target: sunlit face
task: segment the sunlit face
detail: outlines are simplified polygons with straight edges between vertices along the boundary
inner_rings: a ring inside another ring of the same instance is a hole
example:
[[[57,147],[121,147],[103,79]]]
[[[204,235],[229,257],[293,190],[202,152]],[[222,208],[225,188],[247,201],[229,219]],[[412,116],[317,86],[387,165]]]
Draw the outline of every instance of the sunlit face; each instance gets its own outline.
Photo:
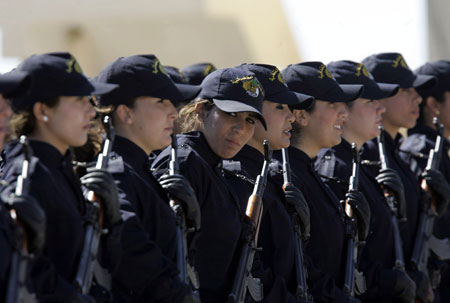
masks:
[[[440,122],[444,125],[446,136],[450,135],[450,92],[445,92],[444,95],[444,101],[440,103],[439,104],[439,113],[438,117]]]
[[[309,141],[308,144],[312,144],[316,148],[329,148],[338,144],[341,142],[342,128],[343,124],[347,117],[348,113],[348,109],[346,103],[334,103],[316,100],[315,109],[310,113],[308,113],[308,125],[302,130],[302,134]]]
[[[349,113],[346,121],[345,121],[343,126],[344,130],[344,135],[348,134],[359,141],[364,142],[376,137],[380,133],[378,128],[382,121],[382,115],[385,111],[384,105],[378,100],[372,100],[361,98],[355,100],[349,109]]]
[[[64,152],[69,147],[76,147],[84,145],[87,141],[88,137],[88,132],[90,128],[90,121],[95,117],[95,111],[88,97],[68,96],[61,96],[56,106],[52,107],[46,107],[45,114],[49,120],[43,123],[46,130],[48,143],[52,144],[62,152]]]
[[[257,123],[253,137],[257,143],[262,143],[266,139],[270,141],[270,146],[273,150],[277,150],[289,147],[291,134],[289,130],[293,129],[291,125],[295,119],[293,114],[287,105],[264,100],[262,113],[267,125],[267,132],[261,123]]]
[[[171,133],[172,135],[175,120],[178,116],[178,112],[170,100],[146,96],[137,98],[137,99],[133,108],[132,107],[133,117],[132,122],[130,125],[130,132],[133,136],[132,141],[134,142],[144,150],[148,152],[166,147],[171,144]]]
[[[391,97],[381,100],[382,104],[386,107],[386,111],[383,115],[383,123],[386,128],[411,128],[415,126],[417,118],[419,117],[419,105],[423,99],[419,95],[414,88],[410,88],[406,89],[401,88],[397,94]]]
[[[235,156],[250,139],[254,135],[255,124],[258,123],[256,114],[251,112],[246,112],[230,113],[222,111],[215,106],[208,112],[203,114],[203,127],[202,131],[211,149],[220,157],[224,159],[229,159]]]
[[[9,132],[9,120],[12,114],[12,111],[10,106],[7,100],[4,98],[2,94],[0,94],[0,150],[3,149],[6,137]]]

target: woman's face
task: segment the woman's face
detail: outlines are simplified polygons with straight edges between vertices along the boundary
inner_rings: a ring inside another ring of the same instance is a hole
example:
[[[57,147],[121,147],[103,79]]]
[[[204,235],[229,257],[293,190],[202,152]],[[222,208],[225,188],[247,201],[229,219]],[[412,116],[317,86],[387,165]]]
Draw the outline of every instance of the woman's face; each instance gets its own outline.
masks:
[[[379,132],[378,128],[382,122],[382,114],[386,110],[383,104],[378,100],[372,100],[360,98],[354,101],[352,105],[349,109],[348,117],[343,126],[344,134],[344,138],[348,135],[354,139],[363,142],[370,140],[378,136]]]
[[[439,103],[439,113],[438,117],[440,122],[444,125],[445,132],[447,139],[450,134],[450,92],[445,92],[444,95],[444,101],[441,103]]]
[[[133,113],[133,121],[130,126],[130,132],[133,136],[132,140],[144,150],[148,153],[154,150],[161,149],[171,144],[171,133],[172,135],[175,120],[178,116],[178,112],[170,100],[145,96],[137,98],[134,106],[131,110]]]
[[[348,109],[346,103],[334,103],[316,100],[315,107],[311,113],[308,113],[308,124],[302,131],[302,136],[309,141],[307,144],[311,144],[316,148],[329,148],[338,144],[341,142],[342,126],[348,115]]]
[[[249,112],[244,112],[230,113],[222,111],[215,106],[208,112],[203,114],[203,126],[202,131],[211,149],[220,157],[224,159],[229,159],[235,156],[250,139],[254,133],[255,125],[258,119],[255,113]]]
[[[59,101],[55,107],[46,107],[44,115],[49,119],[44,123],[46,130],[46,136],[48,143],[52,144],[63,153],[71,146],[76,147],[84,145],[87,141],[91,121],[95,115],[95,111],[87,96],[80,97],[76,96],[59,96]]]
[[[403,127],[408,129],[414,127],[419,116],[419,105],[423,99],[419,95],[414,88],[410,88],[406,89],[401,88],[397,94],[391,97],[381,100],[382,104],[386,107],[386,111],[383,115],[383,123],[385,128],[396,129]]]
[[[9,131],[9,120],[12,114],[12,111],[10,106],[7,100],[0,93],[0,150],[2,150],[5,142],[6,136],[8,135]]]
[[[255,128],[255,132],[253,138],[258,144],[262,144],[265,139],[269,140],[270,146],[273,150],[278,150],[289,147],[291,134],[290,131],[292,128],[291,124],[294,122],[294,116],[293,114],[287,105],[264,100],[262,113],[267,125],[267,132],[261,123],[258,123]]]

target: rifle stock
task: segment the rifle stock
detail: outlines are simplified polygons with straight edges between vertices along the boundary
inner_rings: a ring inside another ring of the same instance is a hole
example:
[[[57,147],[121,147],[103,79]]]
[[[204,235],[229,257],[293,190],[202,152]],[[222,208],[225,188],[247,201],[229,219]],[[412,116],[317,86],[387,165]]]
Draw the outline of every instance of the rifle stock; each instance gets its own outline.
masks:
[[[256,182],[252,193],[248,200],[245,214],[246,222],[249,225],[250,235],[244,234],[244,242],[240,254],[238,266],[233,283],[231,292],[228,297],[227,303],[241,303],[245,301],[247,291],[248,291],[253,300],[257,302],[261,301],[263,298],[263,286],[260,280],[252,277],[251,270],[253,263],[254,255],[257,249],[257,243],[262,212],[263,210],[262,198],[266,184],[268,171],[272,152],[269,147],[269,143],[266,139],[264,142],[265,158],[261,174],[257,176]],[[246,232],[246,228],[244,227],[244,233]]]

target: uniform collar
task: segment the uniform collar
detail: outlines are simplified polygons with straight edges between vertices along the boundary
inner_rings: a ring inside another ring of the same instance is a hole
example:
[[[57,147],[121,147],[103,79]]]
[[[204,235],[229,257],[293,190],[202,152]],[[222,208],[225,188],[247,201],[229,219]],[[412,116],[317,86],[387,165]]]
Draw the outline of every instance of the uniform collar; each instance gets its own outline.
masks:
[[[256,167],[262,166],[262,165],[264,161],[264,155],[258,150],[249,145],[244,145],[244,146],[239,152],[233,159],[239,161],[245,165],[243,166],[247,166],[246,163],[252,163],[252,165],[259,165]]]
[[[333,147],[332,148],[332,149],[335,153],[336,157],[340,159],[346,163],[351,163],[353,159],[352,148],[351,144],[349,142],[342,138],[341,143]]]
[[[191,147],[212,167],[221,167],[223,159],[218,156],[210,147],[205,137],[202,132],[198,131],[193,131],[177,136],[177,144],[182,148],[187,145]]]
[[[399,132],[394,139],[385,131],[384,130],[382,136],[383,134],[385,141],[387,151],[388,150],[398,150],[400,146],[403,141],[403,137]],[[375,138],[374,140],[376,140]]]
[[[434,129],[428,126],[422,124],[418,124],[413,128],[408,130],[408,135],[419,134],[425,134],[427,138],[433,139],[434,140],[437,136],[437,131]]]
[[[29,140],[29,142],[32,152],[35,157],[39,158],[39,161],[43,164],[48,167],[59,168],[63,166],[66,167],[72,167],[72,154],[69,148],[63,156],[57,148],[52,145],[42,141],[36,140]]]
[[[305,163],[311,165],[312,165],[312,159],[303,151],[297,148],[291,146],[288,148],[289,156],[291,159],[295,159],[296,160],[291,162],[294,162]]]
[[[112,150],[121,156],[125,162],[136,168],[141,168],[145,170],[149,170],[149,157],[142,148],[141,148],[136,144],[130,140],[121,136],[116,135],[114,139]]]

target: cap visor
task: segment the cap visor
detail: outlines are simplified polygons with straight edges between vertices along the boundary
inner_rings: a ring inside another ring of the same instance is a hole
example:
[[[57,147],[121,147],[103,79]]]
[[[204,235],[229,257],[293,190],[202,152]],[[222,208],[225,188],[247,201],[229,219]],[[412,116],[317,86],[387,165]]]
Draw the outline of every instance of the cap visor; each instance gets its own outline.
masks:
[[[421,89],[430,89],[434,87],[437,83],[437,79],[433,76],[425,75],[415,75],[415,79],[413,80],[412,85],[414,88]]]
[[[18,71],[12,71],[2,75],[0,75],[0,93],[1,93],[9,97],[13,97],[19,95],[27,90],[30,83],[31,79],[27,73]]]
[[[377,99],[381,99],[391,97],[395,95],[396,95],[399,90],[399,85],[386,83],[377,83],[379,88],[381,92],[381,94],[380,98],[375,98]]]
[[[266,100],[282,104],[287,104],[292,109],[306,109],[310,107],[315,101],[314,97],[308,95],[287,90],[270,95],[267,95],[265,98]]]
[[[230,100],[225,100],[213,99],[214,104],[221,110],[227,112],[253,112],[257,114],[258,118],[266,130],[267,130],[267,126],[265,121],[260,111],[254,107],[251,106],[238,101]]]
[[[116,84],[104,83],[97,82],[90,80],[90,84],[94,87],[94,91],[93,91],[89,94],[94,95],[101,95],[106,94],[110,92],[119,87],[120,86]]]
[[[355,100],[360,97],[363,91],[364,85],[354,84],[341,84],[337,85],[333,88],[321,96],[316,98],[323,101],[334,102],[350,102]]]
[[[195,98],[199,93],[201,89],[201,87],[196,85],[183,84],[179,83],[175,83],[175,85],[178,89],[183,97],[183,100],[179,100],[182,101],[189,101],[195,99]]]

